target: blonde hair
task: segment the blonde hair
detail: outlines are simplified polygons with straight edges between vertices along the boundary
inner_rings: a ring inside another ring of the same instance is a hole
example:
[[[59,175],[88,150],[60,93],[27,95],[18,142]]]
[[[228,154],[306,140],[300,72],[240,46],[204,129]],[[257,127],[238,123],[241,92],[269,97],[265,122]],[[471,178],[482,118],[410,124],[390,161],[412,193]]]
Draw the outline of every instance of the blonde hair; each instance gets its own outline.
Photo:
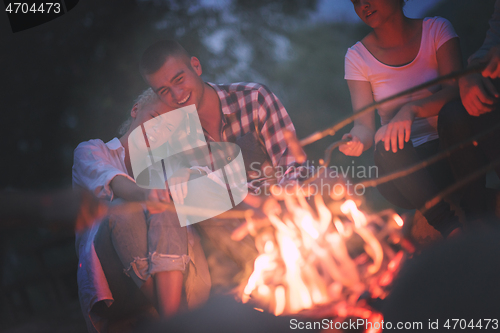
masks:
[[[134,105],[137,105],[138,111],[141,111],[144,107],[156,104],[161,101],[156,94],[152,89],[153,88],[148,88],[140,94],[134,102]],[[130,128],[132,122],[134,118],[130,117],[120,125],[118,132],[119,135],[124,135]]]

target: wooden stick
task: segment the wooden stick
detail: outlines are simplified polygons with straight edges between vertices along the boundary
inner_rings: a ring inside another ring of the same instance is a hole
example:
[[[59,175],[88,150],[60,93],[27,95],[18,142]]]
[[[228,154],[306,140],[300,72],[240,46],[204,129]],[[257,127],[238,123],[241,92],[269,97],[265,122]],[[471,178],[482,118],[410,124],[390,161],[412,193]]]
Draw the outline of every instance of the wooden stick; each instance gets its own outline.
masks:
[[[350,140],[352,139],[349,138],[345,139],[333,142],[325,151],[324,159],[323,160],[320,164],[322,166],[326,166],[327,168],[330,163],[331,157],[331,156],[334,150],[342,144],[352,141]],[[305,180],[304,183],[306,185],[312,182],[318,178],[321,172],[321,168],[318,168],[318,171],[311,177]]]
[[[483,63],[475,66],[472,66],[463,70],[457,71],[451,73],[437,78],[390,96],[381,100],[368,105],[355,112],[353,115],[345,118],[336,124],[324,130],[316,132],[309,136],[299,141],[300,145],[303,147],[319,140],[329,135],[333,136],[339,130],[363,115],[374,110],[381,105],[393,100],[416,92],[430,87],[448,80],[457,79],[457,78],[482,71],[487,65]]]

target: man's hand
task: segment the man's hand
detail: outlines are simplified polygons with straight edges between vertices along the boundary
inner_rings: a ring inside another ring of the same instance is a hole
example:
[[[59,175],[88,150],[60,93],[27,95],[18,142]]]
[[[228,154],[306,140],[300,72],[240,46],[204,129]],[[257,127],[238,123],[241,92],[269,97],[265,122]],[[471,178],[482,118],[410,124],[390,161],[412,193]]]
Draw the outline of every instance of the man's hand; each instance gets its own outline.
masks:
[[[184,204],[184,199],[187,195],[188,191],[187,182],[189,180],[192,170],[185,168],[183,168],[176,171],[168,181],[169,186],[172,198],[175,202],[179,202],[180,204]]]
[[[483,77],[488,77],[492,79],[495,79],[500,77],[500,45],[499,45],[492,47],[484,59],[487,64],[487,66],[482,72]]]
[[[482,114],[490,112],[494,109],[494,104],[498,101],[499,94],[489,78],[486,78],[477,73],[460,78],[459,81],[460,94],[462,102],[468,113],[472,116],[479,116]]]
[[[352,140],[348,142],[339,146],[339,150],[343,153],[348,156],[359,156],[363,153],[364,149],[364,145],[357,136],[353,136],[352,134],[348,133],[342,137],[342,140],[348,139]]]
[[[376,143],[381,140],[384,141],[385,150],[388,151],[392,148],[392,152],[396,153],[398,149],[403,149],[404,143],[410,141],[411,127],[416,113],[411,104],[405,104],[398,112],[388,124],[377,131],[375,139]]]

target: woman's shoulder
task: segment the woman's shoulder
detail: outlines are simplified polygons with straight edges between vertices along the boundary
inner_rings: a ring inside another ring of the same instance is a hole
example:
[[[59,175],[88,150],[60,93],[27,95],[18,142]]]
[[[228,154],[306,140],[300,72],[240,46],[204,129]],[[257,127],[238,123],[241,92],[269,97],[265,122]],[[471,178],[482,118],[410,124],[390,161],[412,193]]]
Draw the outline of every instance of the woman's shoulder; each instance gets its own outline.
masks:
[[[104,147],[105,145],[104,141],[103,141],[100,139],[93,139],[79,143],[76,149],[95,149]]]

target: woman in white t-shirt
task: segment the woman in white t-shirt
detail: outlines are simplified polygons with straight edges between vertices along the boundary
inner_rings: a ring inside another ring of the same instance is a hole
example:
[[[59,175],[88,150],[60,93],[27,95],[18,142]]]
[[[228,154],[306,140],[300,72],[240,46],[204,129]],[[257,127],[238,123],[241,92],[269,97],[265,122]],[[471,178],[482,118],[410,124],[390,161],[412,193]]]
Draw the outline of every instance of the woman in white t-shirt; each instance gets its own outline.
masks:
[[[458,37],[448,20],[439,17],[420,19],[410,19],[403,14],[404,0],[352,0],[356,14],[374,30],[349,49],[345,57],[345,75],[351,95],[353,110],[358,110],[371,103],[442,75],[462,68]],[[389,173],[413,164],[437,152],[439,144],[437,129],[437,116],[440,110],[445,104],[458,96],[456,82],[447,82],[385,104],[378,108],[382,127],[375,132],[375,115],[371,113],[357,119],[351,131],[343,137],[350,137],[352,141],[341,146],[340,151],[349,156],[358,156],[371,147],[375,139],[375,161],[381,175]],[[440,175],[435,165],[430,168],[422,170],[379,187],[380,192],[391,202],[403,208],[411,209],[420,208],[438,192],[444,175]],[[424,215],[430,223],[445,236],[458,227],[458,220],[445,202],[441,202]]]

